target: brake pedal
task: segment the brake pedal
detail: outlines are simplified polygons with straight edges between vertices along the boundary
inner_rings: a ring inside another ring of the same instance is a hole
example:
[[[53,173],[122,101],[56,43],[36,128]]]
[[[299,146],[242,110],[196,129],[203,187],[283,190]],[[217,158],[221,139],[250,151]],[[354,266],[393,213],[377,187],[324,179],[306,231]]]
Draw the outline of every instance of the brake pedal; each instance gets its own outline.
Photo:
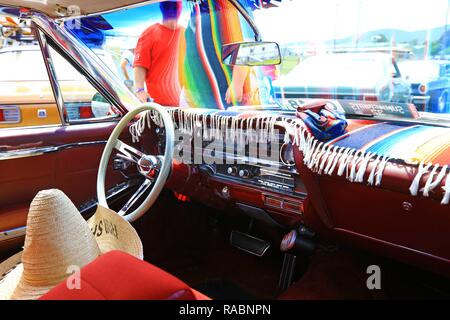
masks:
[[[235,247],[239,249],[259,257],[262,257],[269,248],[270,247],[270,243],[266,241],[252,236],[248,234],[233,230],[230,236],[230,244]]]

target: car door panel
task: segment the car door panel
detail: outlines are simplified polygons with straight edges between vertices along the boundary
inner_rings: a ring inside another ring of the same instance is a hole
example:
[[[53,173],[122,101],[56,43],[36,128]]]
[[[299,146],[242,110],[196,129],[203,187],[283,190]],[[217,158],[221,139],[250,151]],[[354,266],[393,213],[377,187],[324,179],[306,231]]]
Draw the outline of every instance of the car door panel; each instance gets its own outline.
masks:
[[[57,127],[36,128],[5,130],[0,134],[0,193],[0,231],[22,227],[25,220],[29,205],[36,193],[43,189],[54,188],[61,188],[77,206],[96,197],[96,181],[98,166],[106,142],[117,122],[107,122]],[[107,175],[107,189],[125,180],[120,173],[113,171],[110,165]]]

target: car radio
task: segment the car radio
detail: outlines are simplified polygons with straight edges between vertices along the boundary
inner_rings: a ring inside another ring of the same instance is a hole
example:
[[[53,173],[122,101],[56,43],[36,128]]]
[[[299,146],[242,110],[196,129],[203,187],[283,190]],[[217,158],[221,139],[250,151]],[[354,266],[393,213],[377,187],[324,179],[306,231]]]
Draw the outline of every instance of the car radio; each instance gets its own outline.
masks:
[[[280,168],[277,166],[265,166],[261,164],[224,164],[220,165],[215,165],[216,174],[227,178],[271,189],[283,192],[294,193],[296,189],[296,183],[295,178],[297,174],[295,169]]]

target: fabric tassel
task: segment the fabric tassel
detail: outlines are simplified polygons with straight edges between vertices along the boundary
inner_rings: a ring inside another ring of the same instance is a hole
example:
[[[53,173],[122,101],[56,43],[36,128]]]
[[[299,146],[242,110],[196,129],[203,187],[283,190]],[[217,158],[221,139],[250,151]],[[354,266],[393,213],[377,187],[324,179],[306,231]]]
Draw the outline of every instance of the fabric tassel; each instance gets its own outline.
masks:
[[[416,196],[418,192],[420,185],[420,183],[421,177],[427,172],[431,165],[431,163],[430,163],[425,166],[424,165],[422,161],[419,165],[418,170],[418,172],[413,180],[411,185],[409,189],[411,194],[411,195]]]
[[[429,192],[431,192],[437,187],[441,184],[441,182],[444,178],[448,168],[448,165],[444,165],[440,171],[436,179],[430,184],[429,188]]]
[[[445,191],[443,198],[441,202],[442,205],[446,205],[449,204],[450,200],[450,172],[448,172],[446,180],[444,188],[443,186],[444,193]]]
[[[341,146],[339,153],[338,151],[333,161],[333,163],[331,167],[327,173],[327,174],[331,176],[338,164],[340,158],[341,159],[347,153],[350,151],[350,148],[345,149],[342,147]]]
[[[325,168],[324,169],[324,174],[328,174],[329,171],[333,163],[335,158],[340,150],[342,150],[342,147],[333,147],[333,150],[327,161],[327,164]]]
[[[309,160],[308,168],[311,170],[314,164],[317,159],[318,154],[319,154],[324,143],[322,142],[320,142],[315,149],[313,154],[311,156]]]
[[[317,145],[318,141],[319,140],[314,139],[310,139],[309,143],[308,144],[306,152],[305,150],[304,159],[304,163],[307,165],[309,165],[310,158],[311,158],[313,153],[314,153],[316,145]],[[310,144],[312,145],[309,145]]]
[[[312,171],[318,173],[322,158],[329,148],[329,145],[325,144],[323,144],[321,151],[318,153],[316,157],[312,166]]]
[[[360,162],[364,159],[364,155],[362,151],[358,150],[355,154],[353,158],[353,160],[350,166],[350,161],[347,169],[346,176],[349,181],[354,182],[354,181],[356,177],[356,168],[359,163]],[[351,165],[350,172],[349,174],[348,170]]]
[[[338,176],[342,176],[345,170],[354,150],[349,148],[346,151],[342,156],[340,160],[341,160],[341,162],[338,168],[337,174]]]
[[[366,171],[369,161],[373,158],[374,154],[370,152],[368,152],[361,164],[356,174],[355,181],[355,182],[362,183],[364,180],[364,175]]]
[[[423,194],[424,197],[428,197],[430,191],[434,176],[435,176],[436,172],[440,165],[439,164],[435,164],[429,175],[429,176],[425,184],[424,188],[423,188],[420,190]]]
[[[374,162],[371,172],[368,179],[368,185],[373,185],[375,182],[375,178],[376,170],[379,164],[382,157],[381,154],[380,156],[379,154]]]
[[[380,186],[381,184],[383,173],[386,165],[390,159],[389,157],[385,156],[380,162],[378,169],[376,173],[375,186]]]
[[[318,168],[318,174],[320,174],[320,176],[323,172],[326,164],[330,156],[333,154],[332,149],[334,149],[334,147],[330,144],[328,145],[327,146],[327,150],[323,156],[322,160],[319,167]]]

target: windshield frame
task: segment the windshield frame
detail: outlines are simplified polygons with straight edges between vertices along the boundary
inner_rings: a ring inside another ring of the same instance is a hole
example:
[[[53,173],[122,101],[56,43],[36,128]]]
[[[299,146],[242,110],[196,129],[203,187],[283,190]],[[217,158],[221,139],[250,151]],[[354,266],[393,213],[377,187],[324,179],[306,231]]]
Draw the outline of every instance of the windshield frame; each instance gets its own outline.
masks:
[[[32,19],[39,31],[54,42],[66,60],[70,63],[82,73],[99,93],[103,95],[111,104],[119,109],[122,113],[126,113],[140,105],[139,101],[135,95],[131,93],[128,89],[106,65],[102,62],[98,56],[83,43],[77,39],[66,30],[60,26],[56,24],[54,20],[39,12],[33,12]]]

